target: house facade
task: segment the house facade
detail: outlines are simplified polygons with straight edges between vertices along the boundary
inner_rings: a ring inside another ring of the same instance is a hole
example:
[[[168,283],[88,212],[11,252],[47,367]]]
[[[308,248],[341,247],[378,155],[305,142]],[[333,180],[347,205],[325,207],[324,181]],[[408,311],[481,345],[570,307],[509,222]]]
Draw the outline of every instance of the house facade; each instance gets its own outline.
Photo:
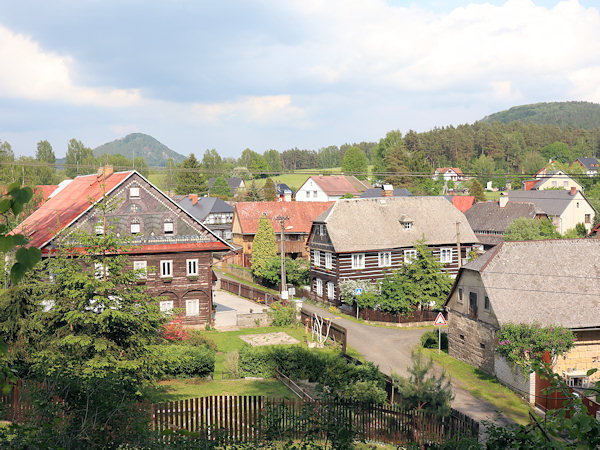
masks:
[[[287,202],[292,201],[293,192],[291,188],[286,184],[284,183],[276,182],[275,184],[277,199],[279,201],[285,201]]]
[[[573,188],[580,191],[584,191],[581,185],[562,170],[553,170],[551,171],[546,171],[542,174],[536,174],[535,179],[531,180],[523,181],[523,190],[529,191],[530,190],[536,190],[559,189],[570,190]]]
[[[423,239],[435,258],[439,259],[447,273],[454,275],[477,241],[464,215],[442,197],[392,197],[383,198],[339,200],[314,220],[309,240],[311,271],[311,296],[321,301],[337,306],[342,302],[339,285],[342,280],[362,280],[376,282],[392,271],[411,261],[418,254],[414,247],[417,241]]]
[[[445,167],[447,168],[436,168],[435,173],[434,171],[433,179],[436,180],[441,176],[444,181],[460,181],[464,180],[464,175],[461,169],[459,168]]]
[[[317,176],[312,176],[307,179],[298,190],[295,195],[296,202],[321,202],[334,201],[339,199],[344,195],[349,194],[355,197],[360,197],[362,193],[372,187],[368,182],[360,180],[353,176],[337,175],[330,175],[326,176],[321,175]]]
[[[186,197],[184,197],[177,202],[179,206],[205,225],[218,237],[230,242],[232,241],[233,206],[218,198],[214,197],[200,197],[196,194],[190,194]]]
[[[449,355],[466,362],[496,377],[509,386],[530,394],[530,401],[535,390],[534,377],[524,378],[523,374],[496,353],[497,333],[501,326],[508,323],[539,323],[543,326],[559,325],[571,329],[577,337],[576,346],[563,358],[558,358],[554,363],[554,370],[557,374],[583,372],[597,366],[600,358],[600,278],[596,276],[600,271],[600,241],[593,239],[574,239],[515,242],[503,242],[477,259],[461,268],[447,300]],[[600,374],[595,374],[591,380],[600,379]]]
[[[105,229],[99,211],[93,206],[105,199],[116,202],[117,208],[107,214],[108,223],[114,223],[114,233],[131,239],[132,248],[127,251],[133,269],[145,269],[147,276],[140,278],[140,283],[146,284],[148,295],[161,296],[160,309],[166,313],[181,311],[178,315],[186,325],[204,324],[210,320],[212,304],[212,252],[230,250],[230,246],[175,203],[136,171],[113,173],[111,166],[105,166],[96,175],[79,176],[67,183],[14,231],[30,235],[30,245],[40,248],[44,257],[50,257],[58,244],[57,236],[68,236],[75,230],[82,230],[88,233],[103,234]]]
[[[591,157],[589,158],[578,158],[575,162],[582,166],[585,170],[588,177],[592,177],[598,175],[600,168],[600,162],[595,158]]]

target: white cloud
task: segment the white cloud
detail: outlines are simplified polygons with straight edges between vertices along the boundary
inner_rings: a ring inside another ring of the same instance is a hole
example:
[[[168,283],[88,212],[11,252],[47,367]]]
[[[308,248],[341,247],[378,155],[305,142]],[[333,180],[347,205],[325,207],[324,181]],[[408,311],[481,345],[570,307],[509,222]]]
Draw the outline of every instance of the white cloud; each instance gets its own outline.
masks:
[[[576,71],[570,74],[569,78],[573,84],[571,92],[575,99],[580,100],[585,100],[600,103],[600,66],[595,66]]]

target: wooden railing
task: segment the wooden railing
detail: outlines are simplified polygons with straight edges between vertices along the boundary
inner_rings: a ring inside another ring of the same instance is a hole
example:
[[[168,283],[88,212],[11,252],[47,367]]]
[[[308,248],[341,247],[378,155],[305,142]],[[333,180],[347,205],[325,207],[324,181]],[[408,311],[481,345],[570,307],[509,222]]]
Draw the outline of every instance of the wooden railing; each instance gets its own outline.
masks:
[[[290,378],[286,375],[280,372],[278,367],[276,367],[276,378],[282,382],[289,389],[296,395],[301,399],[307,401],[314,401],[314,399],[309,393]]]
[[[396,323],[428,322],[433,322],[440,311],[423,309],[419,310],[415,310],[410,313],[402,314],[397,314],[369,309],[364,309],[359,310],[359,317],[365,320],[372,321]],[[444,315],[447,319],[447,313],[443,312]]]
[[[224,278],[221,278],[221,289],[249,299],[261,304],[270,305],[274,302],[282,301],[279,296],[245,284]],[[288,300],[283,300],[283,304],[288,304]]]

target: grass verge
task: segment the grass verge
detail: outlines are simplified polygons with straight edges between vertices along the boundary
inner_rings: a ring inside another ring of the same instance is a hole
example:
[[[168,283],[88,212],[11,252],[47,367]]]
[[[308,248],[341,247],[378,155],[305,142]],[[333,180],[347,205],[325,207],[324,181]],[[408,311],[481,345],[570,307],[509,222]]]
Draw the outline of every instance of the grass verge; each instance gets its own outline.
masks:
[[[495,378],[468,364],[450,357],[447,353],[443,352],[439,356],[437,350],[431,349],[424,349],[424,353],[432,358],[436,364],[444,368],[451,377],[460,383],[463,388],[476,397],[490,402],[508,418],[520,424],[525,424],[529,422],[528,413],[532,410],[523,399],[511,390],[503,385]]]
[[[279,294],[279,291],[271,289],[261,285],[251,282],[235,276],[216,267],[212,267],[214,271],[224,275],[224,276],[233,280],[241,283],[272,294],[277,295]],[[245,299],[251,301],[253,300],[247,299]]]

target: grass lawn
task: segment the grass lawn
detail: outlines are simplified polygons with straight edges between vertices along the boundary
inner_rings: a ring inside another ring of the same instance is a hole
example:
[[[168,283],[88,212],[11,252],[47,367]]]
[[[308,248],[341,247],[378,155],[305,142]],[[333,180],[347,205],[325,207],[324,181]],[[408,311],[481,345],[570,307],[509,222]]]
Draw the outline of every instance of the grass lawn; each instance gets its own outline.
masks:
[[[501,191],[492,192],[488,191],[485,191],[485,195],[487,200],[496,200],[500,197]]]
[[[506,416],[517,423],[524,424],[528,423],[528,413],[533,410],[528,406],[526,402],[515,393],[500,383],[493,377],[470,365],[450,357],[447,353],[443,352],[439,356],[437,350],[431,349],[424,349],[425,354],[432,357],[435,363],[444,368],[449,375],[456,380],[469,392],[476,397],[486,400],[493,404]]]
[[[219,273],[226,275],[226,277],[236,281],[253,287],[263,291],[268,292],[272,294],[278,295],[279,291],[248,281],[231,274],[216,267],[213,267],[213,270]]]

